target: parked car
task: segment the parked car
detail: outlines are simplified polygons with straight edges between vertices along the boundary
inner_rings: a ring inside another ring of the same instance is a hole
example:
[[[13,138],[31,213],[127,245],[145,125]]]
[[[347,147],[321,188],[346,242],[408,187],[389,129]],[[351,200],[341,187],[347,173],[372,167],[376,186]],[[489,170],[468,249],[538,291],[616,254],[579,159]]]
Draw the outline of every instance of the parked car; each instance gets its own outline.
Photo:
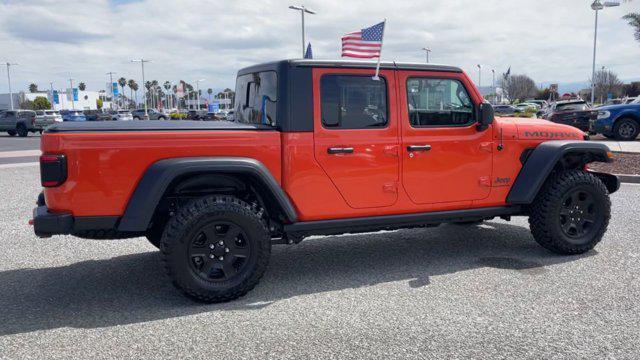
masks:
[[[149,118],[149,120],[166,120],[170,117],[169,116],[165,114],[154,109],[147,109],[147,114]],[[143,120],[145,117],[145,109],[137,109],[132,111],[131,112],[132,116],[134,120]]]
[[[130,121],[134,120],[134,118],[131,112],[127,110],[118,110],[110,113],[110,119],[114,121]]]
[[[205,117],[207,113],[203,110],[189,110],[187,113],[187,120],[204,120]]]
[[[40,128],[45,129],[44,128],[57,122],[61,122],[63,121],[62,117],[58,111],[50,110],[36,110],[36,118],[35,125]]]
[[[225,118],[228,121],[235,121],[235,111],[233,110],[231,110],[226,113]]]
[[[224,114],[220,113],[207,113],[204,115],[202,120],[209,121],[217,121],[224,120],[225,118]]]
[[[21,137],[26,137],[29,132],[41,132],[44,127],[36,125],[36,115],[35,111],[29,110],[8,110],[0,113],[0,131],[6,131],[11,136],[17,135]]]
[[[528,103],[524,102],[526,103],[520,103],[514,106],[518,109],[523,112],[528,110],[531,111],[538,111],[541,109],[539,105],[534,103]]]
[[[592,121],[590,128],[590,132],[596,134],[602,134],[606,137],[624,141],[635,140],[640,132],[640,96],[628,104],[622,104],[599,107],[597,110],[597,118]]]
[[[468,76],[460,68],[430,64],[381,63],[380,80],[372,80],[376,62],[316,60],[287,60],[248,67],[239,71],[235,93],[242,94],[234,122],[177,122],[161,124],[149,121],[56,124],[45,131],[41,145],[40,178],[44,193],[39,197],[31,219],[38,237],[66,234],[92,239],[147,238],[151,244],[163,250],[157,257],[162,259],[169,281],[189,297],[202,302],[223,302],[242,297],[257,285],[268,265],[273,244],[295,244],[310,236],[434,226],[443,223],[475,223],[494,218],[528,217],[533,239],[548,250],[565,256],[588,253],[604,238],[611,213],[611,194],[620,188],[617,176],[586,170],[590,162],[612,162],[610,150],[605,144],[584,141],[584,133],[572,127],[530,118],[518,123],[496,117]],[[349,251],[353,240],[336,247],[327,243],[325,251]],[[382,246],[381,258],[394,247]],[[487,232],[497,234],[504,225]],[[68,240],[56,246],[73,246]],[[388,262],[380,261],[380,272]],[[70,281],[62,276],[54,281]],[[497,254],[505,252],[503,243]]]
[[[589,131],[591,125],[591,121],[596,119],[598,115],[598,110],[592,109],[588,103],[583,100],[568,100],[566,101],[560,101],[553,103],[549,109],[549,112],[545,114],[545,118],[553,122],[573,126],[585,132]]]
[[[543,110],[546,109],[549,105],[548,101],[546,100],[539,100],[533,99],[529,99],[524,101],[526,102],[524,103],[532,103],[538,105],[539,109]]]
[[[83,112],[84,111],[76,110],[61,110],[60,113],[63,119],[63,121],[86,121],[86,117]]]
[[[497,105],[493,105],[494,110],[496,115],[500,115],[504,116],[513,115],[516,113],[520,113],[522,111],[521,110],[511,105],[499,104]]]
[[[111,117],[109,113],[101,110],[84,110],[83,113],[86,117],[86,121],[106,121],[111,120]]]

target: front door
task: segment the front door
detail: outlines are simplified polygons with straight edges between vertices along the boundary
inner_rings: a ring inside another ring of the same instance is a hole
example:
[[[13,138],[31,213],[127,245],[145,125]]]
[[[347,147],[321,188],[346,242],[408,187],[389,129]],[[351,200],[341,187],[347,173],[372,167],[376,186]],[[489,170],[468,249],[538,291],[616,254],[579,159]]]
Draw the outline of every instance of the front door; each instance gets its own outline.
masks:
[[[476,127],[476,109],[482,100],[462,73],[432,73],[401,71],[398,75],[398,83],[400,103],[400,120],[402,131],[401,151],[403,164],[403,185],[412,201],[419,204],[430,204],[477,200],[486,198],[490,192],[492,165],[492,141],[491,128],[479,132]]]
[[[396,202],[398,195],[399,167],[397,114],[395,103],[396,91],[393,71],[381,71],[379,80],[372,79],[373,70],[343,69],[326,69],[318,68],[313,70],[314,96],[314,136],[315,158],[341,194],[347,204],[353,208],[367,208],[389,206]]]

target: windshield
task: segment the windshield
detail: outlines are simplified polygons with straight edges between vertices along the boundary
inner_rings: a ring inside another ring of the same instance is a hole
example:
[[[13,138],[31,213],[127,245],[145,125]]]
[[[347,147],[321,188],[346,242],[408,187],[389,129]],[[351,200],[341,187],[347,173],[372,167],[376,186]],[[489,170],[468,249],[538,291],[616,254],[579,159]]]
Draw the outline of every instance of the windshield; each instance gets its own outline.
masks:
[[[235,121],[240,123],[263,124],[275,126],[277,122],[277,74],[273,71],[266,71],[242,75],[237,78],[236,89]]]
[[[118,111],[118,114],[129,114],[129,111]]]
[[[558,104],[556,108],[556,111],[581,111],[588,110],[590,109],[587,103],[582,102],[580,103],[576,103]]]

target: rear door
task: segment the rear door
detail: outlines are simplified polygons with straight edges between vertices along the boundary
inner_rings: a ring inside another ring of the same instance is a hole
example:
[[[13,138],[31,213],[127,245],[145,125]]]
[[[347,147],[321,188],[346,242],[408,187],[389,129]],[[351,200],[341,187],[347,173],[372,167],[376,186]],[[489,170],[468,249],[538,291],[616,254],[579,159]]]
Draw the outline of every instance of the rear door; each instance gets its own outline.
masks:
[[[477,200],[485,198],[490,194],[492,166],[492,141],[491,128],[479,132],[476,127],[476,115],[477,106],[482,100],[466,77],[461,73],[439,73],[399,71],[398,76],[400,119],[402,134],[401,148],[403,173],[403,185],[412,202],[420,204],[431,204]]]
[[[354,208],[368,208],[390,206],[396,202],[398,195],[399,167],[398,148],[398,136],[395,80],[393,70],[381,71],[379,80],[372,80],[373,70],[315,68],[313,72],[314,100],[314,128],[315,158],[332,181],[348,205]]]

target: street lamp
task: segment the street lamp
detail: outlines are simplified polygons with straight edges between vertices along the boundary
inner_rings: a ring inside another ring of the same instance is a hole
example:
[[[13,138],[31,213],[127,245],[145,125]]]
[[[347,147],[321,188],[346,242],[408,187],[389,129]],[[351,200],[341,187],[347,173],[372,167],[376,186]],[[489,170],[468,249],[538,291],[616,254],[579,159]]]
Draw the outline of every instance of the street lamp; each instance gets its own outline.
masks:
[[[11,63],[7,62],[3,65],[6,65],[7,69],[8,86],[10,98],[10,106],[11,110],[14,110],[13,99],[12,89],[11,86],[10,67],[12,66],[19,65],[16,63]]]
[[[309,9],[308,9],[303,5],[296,6],[292,5],[293,6],[289,6],[289,9],[296,10],[301,12],[302,38],[302,58],[304,58],[305,52],[305,44],[306,46],[305,37],[305,13],[312,14],[316,14],[315,12]]]
[[[74,97],[73,82],[74,79],[73,78],[69,78],[71,94],[72,108],[74,111],[75,109],[75,101]]]
[[[496,92],[497,93],[495,85],[495,69],[491,69],[492,75],[492,90],[494,94],[494,103],[496,103],[497,96]]]
[[[143,95],[145,100],[144,103],[145,114],[144,117],[145,120],[149,120],[147,102],[147,93],[145,84],[144,63],[149,62],[151,62],[151,60],[146,60],[142,58],[140,59],[135,59],[130,61],[133,62],[141,62],[142,77]]]
[[[114,94],[113,79],[113,75],[117,73],[114,72],[109,72],[105,74],[110,76],[110,83],[111,95],[110,93],[111,99],[110,107],[113,111],[114,99]]]
[[[199,82],[201,82],[205,80],[206,79],[199,79],[197,80],[196,81],[196,87],[197,105],[197,109],[199,112],[200,108],[200,97],[199,86]]]
[[[424,50],[426,54],[426,63],[429,63],[429,55],[431,51],[431,49],[424,47],[426,48],[422,48],[423,52]]]
[[[606,7],[613,7],[621,5],[618,1],[605,1],[604,4],[599,1],[601,0],[595,0],[591,5],[591,9],[595,11],[595,20],[594,39],[593,54],[591,88],[591,102],[593,105],[595,98],[595,74],[596,52],[597,37],[598,19],[598,12],[602,10]]]
[[[481,86],[481,75],[482,65],[478,64],[477,65],[477,66],[479,70],[479,75],[478,88],[482,87]]]

